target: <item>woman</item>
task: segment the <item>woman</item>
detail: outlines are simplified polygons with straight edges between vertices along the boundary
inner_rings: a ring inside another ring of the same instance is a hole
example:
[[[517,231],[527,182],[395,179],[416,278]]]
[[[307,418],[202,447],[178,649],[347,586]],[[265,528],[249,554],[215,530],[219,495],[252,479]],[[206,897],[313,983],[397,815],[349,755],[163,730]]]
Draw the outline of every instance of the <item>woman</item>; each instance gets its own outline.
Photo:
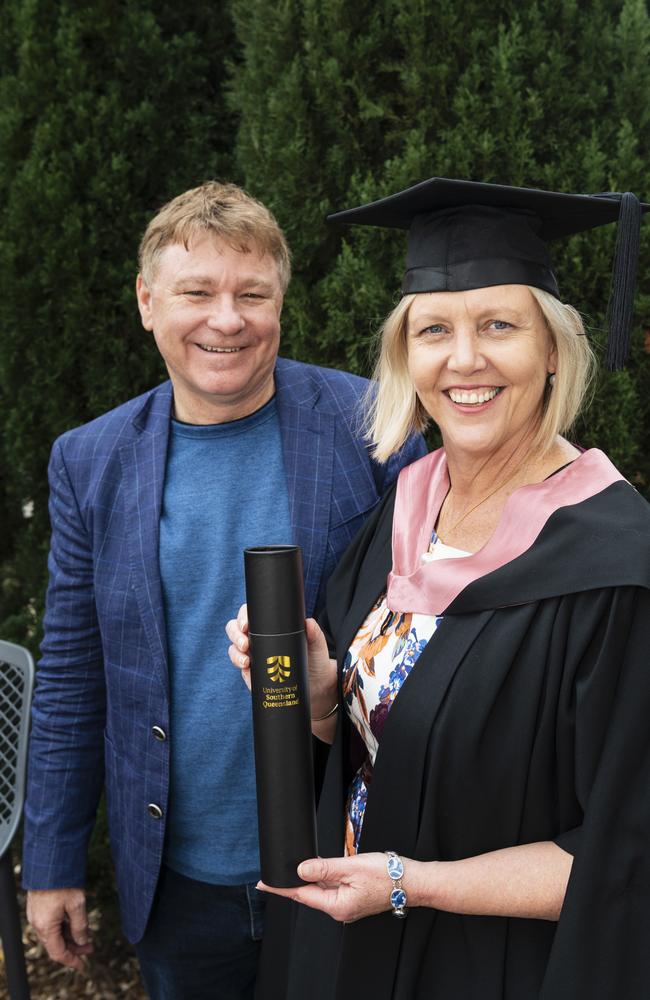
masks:
[[[299,902],[286,995],[292,998],[428,998],[494,1000],[639,998],[649,994],[650,788],[650,513],[647,505],[599,450],[582,452],[560,435],[572,425],[589,382],[593,359],[577,312],[560,303],[544,240],[616,218],[618,202],[599,202],[591,215],[584,198],[436,180],[341,216],[344,221],[410,226],[405,296],[384,325],[372,430],[377,456],[384,459],[429,417],[439,426],[444,447],[409,467],[347,552],[331,580],[325,625],[341,666],[338,681],[324,635],[313,621],[308,626],[314,734],[333,743],[319,811],[319,859],[308,859],[298,868],[305,887],[273,891]],[[245,608],[228,627],[233,662],[246,673],[249,666]],[[279,995],[262,982],[260,996]]]

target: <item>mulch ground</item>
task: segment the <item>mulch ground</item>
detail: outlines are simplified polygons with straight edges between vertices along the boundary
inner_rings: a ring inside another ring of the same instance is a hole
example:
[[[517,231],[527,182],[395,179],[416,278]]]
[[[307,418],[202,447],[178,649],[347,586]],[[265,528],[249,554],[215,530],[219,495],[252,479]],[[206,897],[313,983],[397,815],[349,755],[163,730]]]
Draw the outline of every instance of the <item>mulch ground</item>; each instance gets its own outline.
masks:
[[[98,907],[89,911],[89,920],[93,933],[94,953],[87,958],[87,972],[81,973],[63,968],[50,960],[31,929],[27,926],[23,935],[27,972],[32,1000],[89,1000],[146,1000],[147,996],[142,986],[133,949],[118,933],[107,933],[102,930],[102,913]],[[4,960],[0,950],[0,1000],[9,1000],[4,969]],[[24,928],[24,900],[20,892],[19,899]]]

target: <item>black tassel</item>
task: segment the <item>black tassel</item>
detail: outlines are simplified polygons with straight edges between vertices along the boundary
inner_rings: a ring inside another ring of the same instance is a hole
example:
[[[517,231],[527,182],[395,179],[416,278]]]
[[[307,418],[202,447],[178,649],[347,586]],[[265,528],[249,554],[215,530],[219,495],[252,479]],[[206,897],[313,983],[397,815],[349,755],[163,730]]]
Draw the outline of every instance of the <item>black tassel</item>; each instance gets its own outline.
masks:
[[[598,197],[620,198],[620,205],[615,252],[612,273],[612,283],[608,311],[608,320],[609,332],[605,364],[610,371],[623,370],[629,354],[630,338],[633,315],[642,213],[641,205],[637,197],[631,191],[622,194],[608,193]]]

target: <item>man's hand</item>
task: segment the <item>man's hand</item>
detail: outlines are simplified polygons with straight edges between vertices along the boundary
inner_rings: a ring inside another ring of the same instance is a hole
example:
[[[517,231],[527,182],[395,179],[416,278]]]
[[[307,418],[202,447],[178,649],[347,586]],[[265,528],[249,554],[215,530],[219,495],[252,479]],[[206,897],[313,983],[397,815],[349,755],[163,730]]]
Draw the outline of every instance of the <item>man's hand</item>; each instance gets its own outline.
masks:
[[[84,890],[77,888],[68,889],[30,890],[27,895],[27,918],[33,927],[51,959],[63,965],[81,971],[85,968],[82,956],[92,953]]]

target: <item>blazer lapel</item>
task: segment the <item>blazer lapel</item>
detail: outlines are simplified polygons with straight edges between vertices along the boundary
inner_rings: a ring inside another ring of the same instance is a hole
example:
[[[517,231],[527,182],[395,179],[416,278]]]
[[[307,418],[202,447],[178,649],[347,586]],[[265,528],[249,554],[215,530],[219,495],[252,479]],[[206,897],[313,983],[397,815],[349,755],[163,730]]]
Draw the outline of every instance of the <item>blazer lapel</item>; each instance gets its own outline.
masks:
[[[319,388],[305,375],[295,369],[287,368],[280,358],[275,373],[277,402],[283,446],[283,454],[289,499],[289,509],[295,544],[302,548],[305,582],[305,599],[308,616],[313,613],[325,560],[327,535],[330,518],[334,451],[335,419],[333,415],[315,408],[320,392]]]
[[[167,645],[158,552],[159,526],[169,432],[172,395],[170,383],[166,383],[149,397],[143,408],[133,422],[137,434],[133,441],[119,449],[124,479],[126,526],[136,599],[154,663],[159,671],[164,690],[168,691]]]

